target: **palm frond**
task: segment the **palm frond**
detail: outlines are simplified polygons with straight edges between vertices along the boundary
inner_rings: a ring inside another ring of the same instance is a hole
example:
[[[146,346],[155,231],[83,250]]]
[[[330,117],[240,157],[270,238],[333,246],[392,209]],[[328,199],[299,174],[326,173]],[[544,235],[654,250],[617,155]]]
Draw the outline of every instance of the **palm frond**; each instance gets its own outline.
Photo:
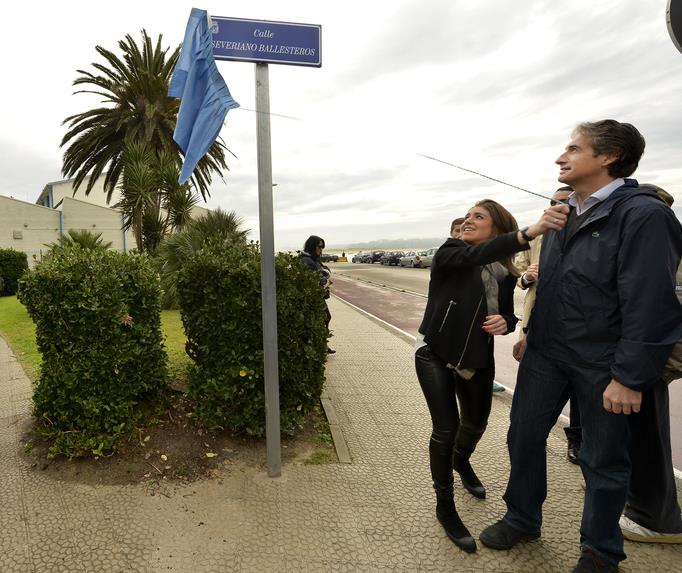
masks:
[[[74,189],[78,189],[89,178],[85,191],[86,195],[90,193],[97,179],[102,173],[106,173],[105,190],[109,201],[124,170],[121,165],[125,141],[138,140],[147,143],[151,149],[172,154],[178,167],[182,162],[182,155],[173,137],[179,107],[177,99],[168,97],[168,87],[179,56],[180,46],[173,49],[163,48],[161,34],[154,42],[143,28],[140,44],[129,34],[118,42],[120,55],[101,46],[94,48],[104,61],[92,63],[94,71],[78,70],[79,75],[72,84],[83,87],[75,93],[91,93],[101,96],[109,107],[100,107],[69,116],[61,123],[69,125],[60,145],[65,148],[62,169],[65,177],[74,178]],[[198,164],[193,175],[192,182],[204,200],[209,194],[209,189],[214,173],[223,178],[222,171],[227,170],[225,158],[225,146],[221,141],[215,143]]]

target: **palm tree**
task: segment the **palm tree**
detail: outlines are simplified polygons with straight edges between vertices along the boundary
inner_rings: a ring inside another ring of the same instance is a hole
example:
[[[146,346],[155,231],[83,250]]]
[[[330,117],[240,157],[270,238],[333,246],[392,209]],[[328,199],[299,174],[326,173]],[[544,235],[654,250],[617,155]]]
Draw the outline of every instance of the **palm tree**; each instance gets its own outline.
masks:
[[[219,208],[208,212],[204,215],[191,222],[188,232],[191,235],[203,246],[213,242],[228,244],[246,244],[248,234],[250,230],[240,228],[244,221],[233,211],[225,211]]]
[[[155,168],[156,158],[154,154],[145,143],[137,142],[126,142],[121,159],[122,174],[120,187],[121,191],[121,200],[115,204],[114,208],[119,209],[123,214],[123,230],[132,229],[138,251],[144,251],[144,234],[143,234],[145,214],[152,210],[158,199],[158,176]]]
[[[74,177],[74,191],[87,181],[84,194],[88,195],[99,176],[105,173],[104,188],[109,202],[123,171],[122,157],[127,143],[131,141],[144,142],[157,154],[165,153],[174,160],[177,168],[182,162],[180,150],[173,138],[179,105],[178,100],[167,95],[169,83],[179,55],[179,46],[171,53],[162,48],[160,34],[155,46],[143,28],[141,49],[129,34],[118,44],[123,53],[123,58],[100,46],[95,49],[107,62],[91,64],[100,74],[79,70],[74,86],[84,85],[90,88],[79,90],[74,93],[90,93],[102,96],[106,105],[67,117],[63,123],[70,127],[61,142],[61,148],[68,144],[64,153],[62,170],[65,177]],[[199,162],[191,180],[204,199],[208,196],[212,172],[222,177],[222,170],[228,170],[225,159],[226,147],[219,138],[211,147],[208,152]]]
[[[160,274],[162,287],[164,294],[163,306],[167,308],[177,306],[177,277],[179,271],[194,253],[209,245],[224,246],[246,246],[249,229],[242,229],[243,220],[232,211],[226,212],[219,208],[196,219],[190,220],[182,231],[166,237],[159,246],[157,253],[157,267]]]
[[[62,251],[66,248],[77,246],[87,250],[104,249],[110,249],[112,242],[104,242],[101,237],[102,233],[94,233],[88,230],[79,230],[69,229],[66,234],[60,236],[57,242],[45,245],[50,248],[53,252],[58,252]]]
[[[171,155],[165,152],[159,155],[158,172],[162,193],[161,207],[168,213],[163,227],[172,231],[181,231],[191,219],[191,213],[193,209],[199,202],[198,196],[191,189],[189,183],[179,184],[179,168]]]
[[[123,230],[132,229],[138,250],[152,253],[166,234],[183,229],[190,219],[192,210],[198,202],[198,198],[188,183],[178,184],[179,170],[173,158],[166,152],[155,154],[145,142],[126,141],[121,159],[122,171],[120,186],[121,198],[114,206],[123,213]]]

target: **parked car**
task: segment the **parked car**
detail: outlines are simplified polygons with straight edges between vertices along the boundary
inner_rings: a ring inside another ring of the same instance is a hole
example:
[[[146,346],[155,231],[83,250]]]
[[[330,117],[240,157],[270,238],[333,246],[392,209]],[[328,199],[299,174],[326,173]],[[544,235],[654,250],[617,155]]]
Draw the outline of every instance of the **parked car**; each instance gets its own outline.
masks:
[[[401,259],[405,254],[401,251],[392,251],[386,253],[382,256],[380,261],[382,265],[399,265]]]
[[[329,254],[323,253],[320,257],[320,261],[324,263],[325,262],[337,262],[338,260],[338,255],[333,254]]]
[[[372,253],[370,252],[364,252],[360,258],[359,262],[362,263],[370,263],[372,259]]]
[[[439,248],[437,247],[427,250],[425,255],[420,257],[420,268],[427,268],[431,267],[433,257]]]
[[[406,266],[414,268],[420,268],[423,266],[422,262],[423,258],[427,256],[427,250],[422,250],[409,253],[401,260],[401,266]]]
[[[410,251],[405,253],[403,257],[402,256],[398,264],[402,267],[409,266],[413,266],[413,259],[416,254],[416,252],[414,251]]]
[[[385,254],[385,251],[373,251],[370,253],[370,257],[368,261],[371,264],[381,261],[381,257]]]

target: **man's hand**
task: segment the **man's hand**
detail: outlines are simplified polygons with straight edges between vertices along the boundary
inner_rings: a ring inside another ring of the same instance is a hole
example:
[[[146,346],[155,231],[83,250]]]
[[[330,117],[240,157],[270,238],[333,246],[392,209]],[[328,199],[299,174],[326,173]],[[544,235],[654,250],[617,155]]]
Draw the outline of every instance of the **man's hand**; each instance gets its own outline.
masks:
[[[520,361],[525,351],[526,347],[526,338],[525,336],[513,345],[512,354],[515,360]]]
[[[482,329],[489,334],[494,335],[500,335],[506,333],[508,328],[506,321],[502,315],[496,314],[498,315],[488,315],[485,320],[482,326]]]
[[[539,266],[536,264],[530,264],[523,275],[524,278],[527,283],[532,283],[538,280],[539,272]]]
[[[640,410],[642,396],[641,392],[633,390],[623,385],[613,378],[603,393],[603,406],[605,410],[617,414],[622,413],[628,415],[632,413],[638,413]]]

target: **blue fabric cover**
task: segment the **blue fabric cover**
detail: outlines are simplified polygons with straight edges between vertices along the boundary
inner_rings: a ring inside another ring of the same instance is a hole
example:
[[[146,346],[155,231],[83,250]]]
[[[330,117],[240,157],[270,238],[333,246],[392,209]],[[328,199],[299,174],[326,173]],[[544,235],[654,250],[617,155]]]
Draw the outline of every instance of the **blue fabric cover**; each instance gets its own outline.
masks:
[[[206,153],[219,135],[227,112],[240,105],[232,98],[225,82],[217,69],[212,50],[212,35],[208,26],[207,11],[193,8],[189,18],[180,55],[170,83],[168,94],[181,100],[174,136],[174,139],[185,155],[179,181],[182,185],[190,178],[197,164]]]

